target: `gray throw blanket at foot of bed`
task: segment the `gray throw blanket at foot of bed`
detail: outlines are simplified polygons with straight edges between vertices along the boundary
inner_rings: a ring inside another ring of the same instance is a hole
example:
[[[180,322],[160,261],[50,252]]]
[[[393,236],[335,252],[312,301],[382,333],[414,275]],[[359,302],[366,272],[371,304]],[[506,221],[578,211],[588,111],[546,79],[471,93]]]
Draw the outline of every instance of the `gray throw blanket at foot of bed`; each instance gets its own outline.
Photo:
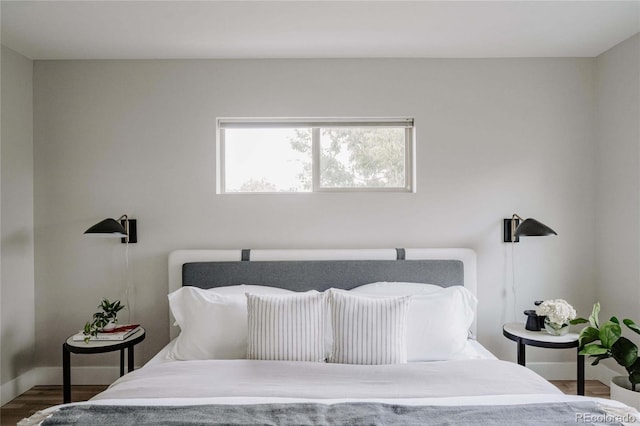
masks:
[[[488,406],[414,406],[373,403],[341,403],[328,405],[311,403],[281,404],[166,406],[116,406],[82,405],[63,407],[52,416],[43,422],[43,426],[60,425],[98,425],[102,426],[155,425],[329,425],[503,425],[613,425],[627,420],[608,415],[593,401],[539,404]]]

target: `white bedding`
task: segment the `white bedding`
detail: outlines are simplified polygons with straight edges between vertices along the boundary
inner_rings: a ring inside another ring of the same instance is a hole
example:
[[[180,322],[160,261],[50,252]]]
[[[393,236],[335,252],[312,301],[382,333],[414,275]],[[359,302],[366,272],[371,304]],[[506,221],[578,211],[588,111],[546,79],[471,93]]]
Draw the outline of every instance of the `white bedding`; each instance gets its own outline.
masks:
[[[284,398],[324,399],[331,398],[415,398],[494,395],[499,394],[528,394],[561,393],[558,389],[532,371],[513,363],[496,360],[477,360],[468,360],[382,365],[357,365],[286,361],[228,360],[203,360],[159,363],[147,366],[122,377],[93,400],[124,398],[151,398],[256,397],[266,396]]]
[[[455,355],[452,359],[456,360],[469,359],[497,359],[494,355],[478,342],[472,339],[468,339],[465,348],[460,352]],[[150,360],[144,365],[147,366],[160,362],[165,362],[170,361],[168,356],[171,352],[173,346],[176,340],[174,339],[169,343]]]
[[[527,368],[508,362],[498,360],[477,342],[470,340],[459,360],[388,365],[352,365],[285,361],[219,360],[177,361],[164,359],[170,344],[144,367],[120,378],[106,390],[89,401],[75,404],[120,405],[175,405],[287,403],[310,402],[329,404],[345,402],[377,402],[410,405],[503,405],[579,401],[586,397],[562,394],[557,388]],[[634,412],[624,405],[614,401],[597,399],[598,403],[609,413],[623,416]],[[53,407],[32,417],[19,425],[36,425],[57,408]]]
[[[561,394],[559,390],[536,374],[515,364],[500,361],[490,352],[475,340],[468,340],[465,348],[451,361],[369,366],[315,363],[238,360],[174,361],[168,357],[175,340],[167,345],[142,368],[121,378],[92,400],[167,398],[204,398],[208,401],[233,398],[233,402],[247,400],[255,402],[265,396],[282,398],[284,403],[292,398],[332,400],[337,395],[341,395],[340,401],[350,398],[416,398],[452,396],[460,396],[460,384],[464,383],[467,394],[477,396],[488,393],[486,383],[498,379],[503,387],[501,394],[544,393]],[[480,373],[484,376],[472,385],[470,378]],[[479,363],[483,360],[495,362]]]

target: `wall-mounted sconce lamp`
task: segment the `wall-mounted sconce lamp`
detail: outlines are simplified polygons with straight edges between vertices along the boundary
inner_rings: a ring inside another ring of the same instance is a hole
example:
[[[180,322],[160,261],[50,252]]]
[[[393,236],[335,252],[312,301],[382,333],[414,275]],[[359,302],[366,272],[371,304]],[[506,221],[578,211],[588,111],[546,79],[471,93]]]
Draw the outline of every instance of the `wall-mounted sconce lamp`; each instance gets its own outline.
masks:
[[[558,235],[553,229],[532,218],[525,219],[514,213],[510,219],[503,219],[503,241],[512,243],[519,242],[519,236],[537,236]]]
[[[137,219],[129,219],[126,213],[116,220],[111,218],[107,218],[87,229],[84,233],[93,236],[112,238],[121,238],[121,243],[137,243]]]
[[[514,213],[510,219],[503,219],[503,241],[507,243],[519,242],[519,236],[537,236],[558,235],[553,229],[532,218],[525,219]],[[513,308],[513,317],[515,321],[518,318],[516,313],[517,299],[517,291],[515,265],[513,252],[515,246],[511,246],[512,250],[512,254],[511,259],[513,280],[512,280]]]
[[[107,218],[92,226],[84,232],[84,235],[109,238],[121,238],[121,242],[127,244],[125,247],[126,293],[127,322],[131,323],[134,308],[133,303],[134,299],[133,288],[130,277],[129,268],[129,243],[137,243],[137,219],[131,219],[125,214],[116,220],[112,218]]]

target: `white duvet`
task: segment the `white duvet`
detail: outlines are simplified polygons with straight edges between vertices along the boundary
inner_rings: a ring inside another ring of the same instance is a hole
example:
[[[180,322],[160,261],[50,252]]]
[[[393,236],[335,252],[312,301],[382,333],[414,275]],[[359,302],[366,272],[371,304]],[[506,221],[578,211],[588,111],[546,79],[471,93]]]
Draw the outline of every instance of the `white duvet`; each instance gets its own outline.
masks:
[[[564,395],[554,386],[530,370],[513,363],[499,360],[487,353],[476,351],[475,359],[373,366],[278,361],[229,360],[167,361],[158,356],[144,367],[120,378],[106,390],[89,401],[80,404],[121,405],[171,405],[279,403],[312,402],[329,404],[343,402],[363,401],[413,405],[455,405],[514,404],[575,401],[586,397]],[[635,412],[615,401],[598,400],[608,413],[623,416]],[[53,406],[19,425],[35,425],[57,408]]]
[[[265,397],[319,399],[344,398],[350,399],[419,398],[521,394],[561,394],[559,390],[535,373],[514,363],[496,360],[469,360],[383,365],[354,365],[308,362],[240,360],[201,360],[160,363],[151,365],[123,376],[109,388],[92,400],[144,398]]]

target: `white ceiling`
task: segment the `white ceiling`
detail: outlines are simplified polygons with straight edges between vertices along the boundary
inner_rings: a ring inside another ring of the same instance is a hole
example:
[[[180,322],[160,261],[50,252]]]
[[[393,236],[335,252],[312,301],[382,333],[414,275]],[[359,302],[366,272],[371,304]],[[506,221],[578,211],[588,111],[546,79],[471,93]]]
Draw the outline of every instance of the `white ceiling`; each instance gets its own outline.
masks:
[[[505,57],[593,57],[640,31],[640,1],[378,1],[32,1],[3,1],[1,5],[1,43],[33,59],[109,59],[200,58],[297,58],[428,57],[452,58]]]

